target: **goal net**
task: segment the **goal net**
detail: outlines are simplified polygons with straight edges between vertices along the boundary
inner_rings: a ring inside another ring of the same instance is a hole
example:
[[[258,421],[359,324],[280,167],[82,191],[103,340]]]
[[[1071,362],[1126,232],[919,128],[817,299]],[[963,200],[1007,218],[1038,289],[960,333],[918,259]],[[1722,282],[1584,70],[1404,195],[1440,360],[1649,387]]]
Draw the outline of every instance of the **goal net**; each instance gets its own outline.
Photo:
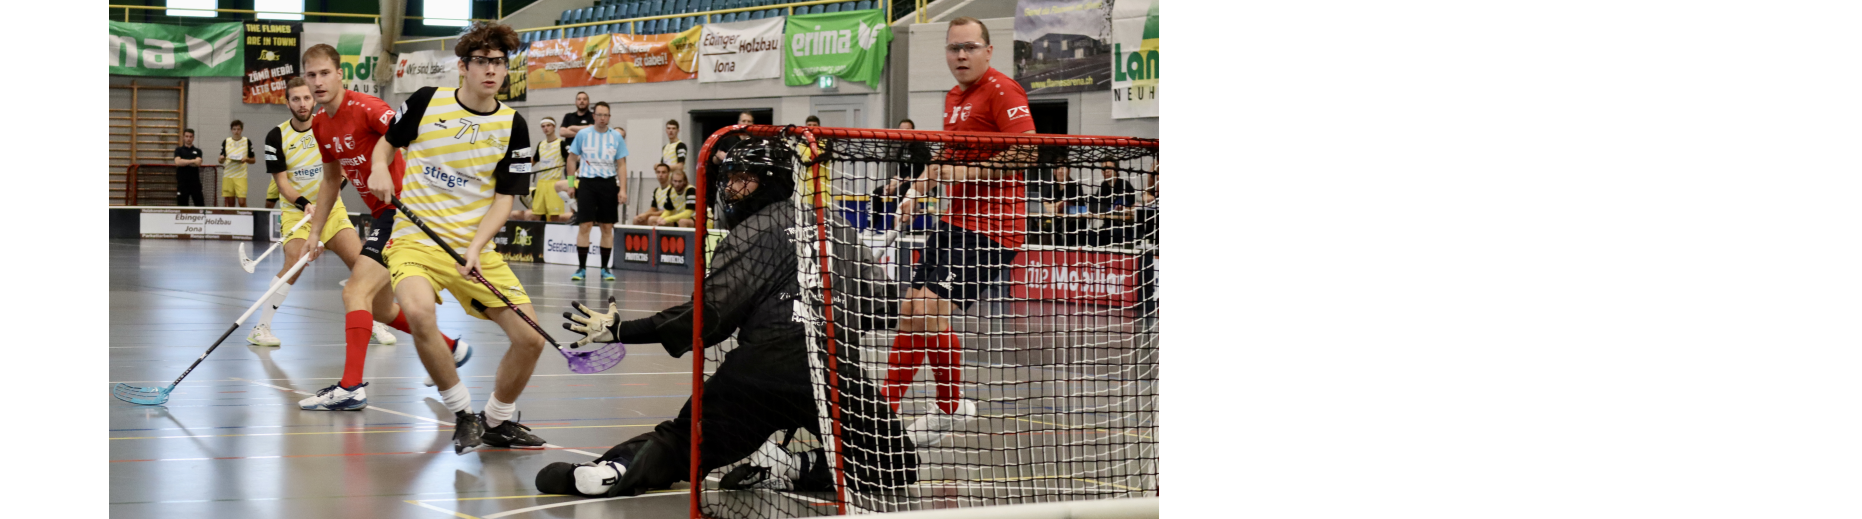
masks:
[[[756,259],[725,268],[759,267],[765,276],[793,276],[794,285],[766,297],[794,299],[791,324],[800,330],[802,359],[789,362],[732,341],[695,351],[691,467],[693,517],[730,518],[802,517],[1153,496],[1158,492],[1158,278],[1157,139],[761,126],[720,129],[699,152],[700,214],[718,203],[715,155],[742,137],[775,138],[796,151],[793,192],[775,229],[731,229],[731,233],[781,231],[785,250],[728,251],[728,237],[715,254]],[[709,329],[720,312],[705,303],[707,263],[700,262],[695,281],[696,319]],[[939,181],[914,183],[929,169]]]

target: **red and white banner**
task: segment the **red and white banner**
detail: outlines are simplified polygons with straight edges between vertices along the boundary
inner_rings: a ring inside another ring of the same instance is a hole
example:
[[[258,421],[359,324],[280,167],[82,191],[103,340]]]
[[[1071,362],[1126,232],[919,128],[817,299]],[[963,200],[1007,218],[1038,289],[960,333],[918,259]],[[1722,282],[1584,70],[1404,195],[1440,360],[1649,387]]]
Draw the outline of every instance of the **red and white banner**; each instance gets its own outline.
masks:
[[[1021,251],[1011,265],[1012,297],[1019,299],[1034,299],[1122,306],[1136,305],[1141,299],[1140,288],[1141,256],[1131,254],[1034,249]]]

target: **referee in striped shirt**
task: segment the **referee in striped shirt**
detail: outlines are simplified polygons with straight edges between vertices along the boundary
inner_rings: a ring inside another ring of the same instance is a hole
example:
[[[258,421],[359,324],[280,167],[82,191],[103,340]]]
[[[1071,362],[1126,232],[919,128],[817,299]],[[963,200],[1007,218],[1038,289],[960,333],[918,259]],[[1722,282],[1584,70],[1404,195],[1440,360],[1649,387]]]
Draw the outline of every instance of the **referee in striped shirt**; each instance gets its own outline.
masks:
[[[570,154],[569,171],[578,179],[572,195],[576,198],[579,224],[577,242],[579,268],[570,280],[577,281],[585,279],[591,224],[598,224],[601,230],[601,272],[603,281],[611,281],[615,279],[610,271],[613,236],[612,228],[619,218],[619,206],[627,201],[625,176],[618,173],[626,170],[627,144],[619,131],[610,128],[611,110],[607,102],[597,102],[594,107],[594,126],[577,133],[568,150]]]

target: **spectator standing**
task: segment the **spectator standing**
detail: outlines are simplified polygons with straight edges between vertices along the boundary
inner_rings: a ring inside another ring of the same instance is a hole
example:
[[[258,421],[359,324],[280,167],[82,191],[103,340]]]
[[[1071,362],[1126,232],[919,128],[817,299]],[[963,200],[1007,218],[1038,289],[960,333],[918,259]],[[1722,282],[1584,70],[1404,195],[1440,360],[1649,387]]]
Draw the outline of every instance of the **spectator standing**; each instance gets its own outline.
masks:
[[[565,114],[561,123],[561,128],[558,132],[558,136],[565,139],[573,139],[580,131],[594,125],[593,112],[590,108],[590,98],[586,92],[577,92],[575,99],[576,110]]]
[[[250,140],[243,136],[243,121],[235,120],[230,123],[231,137],[223,140],[219,160],[223,166],[222,176],[223,180],[220,193],[223,198],[223,207],[244,207],[246,200],[248,170],[247,165],[256,162]]]
[[[181,145],[174,150],[176,171],[177,193],[176,206],[205,206],[204,195],[200,181],[200,167],[203,163],[201,150],[194,146],[195,130],[190,128],[183,131]]]
[[[662,149],[662,155],[660,163],[668,165],[672,174],[683,176],[686,170],[686,160],[688,153],[688,146],[677,138],[681,124],[676,120],[667,120],[665,127],[665,132],[667,139],[667,143]]]

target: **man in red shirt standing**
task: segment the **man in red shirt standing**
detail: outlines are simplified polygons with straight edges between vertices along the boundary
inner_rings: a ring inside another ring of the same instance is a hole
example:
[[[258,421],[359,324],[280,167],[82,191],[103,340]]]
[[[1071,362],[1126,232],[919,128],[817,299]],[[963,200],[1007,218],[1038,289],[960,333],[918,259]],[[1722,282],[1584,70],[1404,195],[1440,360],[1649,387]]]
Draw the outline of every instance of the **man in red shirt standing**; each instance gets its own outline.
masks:
[[[895,411],[919,364],[928,361],[937,384],[937,405],[942,414],[932,414],[908,427],[918,445],[934,444],[962,418],[975,416],[975,403],[960,399],[961,344],[949,321],[954,311],[974,304],[986,287],[1004,272],[1024,241],[1025,189],[1020,170],[990,166],[990,161],[1029,151],[998,146],[954,145],[945,147],[942,159],[969,162],[965,164],[933,164],[914,183],[915,192],[926,193],[943,182],[949,209],[926,243],[902,308],[898,333],[888,358],[889,370],[882,390]],[[964,16],[949,23],[946,39],[946,63],[959,84],[946,94],[943,122],[945,131],[1035,133],[1025,92],[1016,81],[989,66],[993,51],[988,30],[980,20]]]
[[[342,379],[299,403],[304,410],[359,410],[368,406],[362,376],[373,322],[382,322],[404,333],[411,333],[390,288],[390,275],[381,253],[393,228],[394,212],[389,200],[398,193],[405,167],[400,153],[383,143],[397,112],[376,96],[346,90],[339,68],[340,53],[325,43],[308,48],[302,55],[302,76],[310,83],[314,99],[321,107],[311,120],[326,174],[339,171],[354,185],[374,218],[360,254],[375,261],[357,261],[343,290],[346,352]],[[320,236],[333,204],[313,204],[309,235]],[[337,200],[342,183],[327,175],[319,187],[318,200]],[[471,357],[466,342],[445,338],[458,366]],[[305,253],[314,261],[324,249],[323,244],[310,239]]]

